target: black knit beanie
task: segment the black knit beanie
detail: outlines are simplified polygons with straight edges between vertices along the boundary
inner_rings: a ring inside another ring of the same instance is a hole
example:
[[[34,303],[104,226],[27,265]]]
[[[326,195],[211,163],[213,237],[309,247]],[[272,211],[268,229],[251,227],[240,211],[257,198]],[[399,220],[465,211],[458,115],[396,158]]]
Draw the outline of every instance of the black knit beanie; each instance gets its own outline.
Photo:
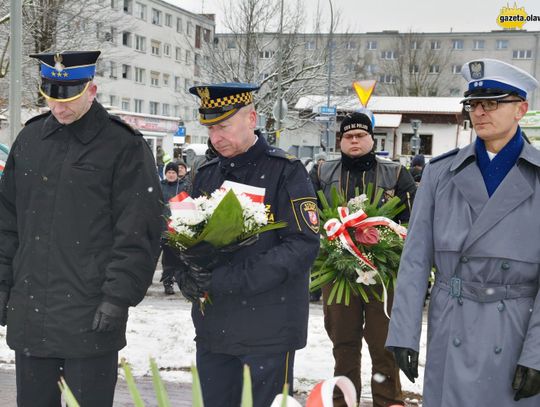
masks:
[[[366,131],[373,136],[373,131],[371,119],[367,115],[363,113],[358,112],[354,112],[346,115],[341,123],[340,130],[342,135],[346,132],[351,130],[358,129]]]

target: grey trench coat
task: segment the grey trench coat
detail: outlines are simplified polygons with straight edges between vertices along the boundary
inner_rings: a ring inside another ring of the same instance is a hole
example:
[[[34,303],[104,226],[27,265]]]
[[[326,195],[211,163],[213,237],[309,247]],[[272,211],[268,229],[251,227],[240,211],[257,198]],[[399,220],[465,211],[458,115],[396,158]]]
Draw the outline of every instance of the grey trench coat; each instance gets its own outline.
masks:
[[[425,407],[487,406],[494,407],[540,407],[540,395],[513,402],[512,380],[517,363],[540,371],[540,300],[537,295],[540,259],[540,152],[526,143],[518,160],[490,199],[475,159],[474,144],[429,164],[426,168],[418,191],[398,275],[398,280],[386,346],[419,349],[424,297],[432,264],[436,269],[436,282],[432,291],[428,317],[428,339],[423,394]]]

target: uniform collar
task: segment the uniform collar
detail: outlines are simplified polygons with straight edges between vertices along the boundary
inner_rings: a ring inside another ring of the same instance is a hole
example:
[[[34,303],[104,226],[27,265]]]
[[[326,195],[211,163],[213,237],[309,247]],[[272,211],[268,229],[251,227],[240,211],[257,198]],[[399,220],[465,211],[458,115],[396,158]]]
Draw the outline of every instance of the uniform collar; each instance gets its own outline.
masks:
[[[465,147],[460,150],[455,157],[452,164],[450,168],[451,171],[454,171],[461,167],[471,156],[476,158],[475,147],[475,143],[471,143]],[[535,148],[527,142],[525,142],[522,149],[518,159],[520,158],[525,160],[537,167],[540,167],[540,151]]]
[[[64,127],[77,137],[82,144],[87,144],[94,139],[107,122],[108,118],[108,114],[106,111],[98,102],[94,101],[88,111],[80,119],[69,125],[64,125],[58,122],[52,114],[46,119],[42,134],[43,139],[52,134],[60,128]]]

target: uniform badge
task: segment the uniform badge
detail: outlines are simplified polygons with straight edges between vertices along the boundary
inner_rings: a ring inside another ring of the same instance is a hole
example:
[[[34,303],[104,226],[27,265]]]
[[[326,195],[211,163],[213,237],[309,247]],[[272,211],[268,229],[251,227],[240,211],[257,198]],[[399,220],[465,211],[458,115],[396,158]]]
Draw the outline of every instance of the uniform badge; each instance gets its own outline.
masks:
[[[473,62],[469,63],[469,67],[470,73],[472,79],[479,79],[483,77],[484,77],[484,62],[482,61],[475,61],[477,62]]]
[[[202,104],[207,104],[210,99],[210,92],[207,86],[202,88],[198,88],[196,89],[198,94],[201,99]]]
[[[61,72],[63,71],[65,67],[62,63],[63,59],[61,55],[58,52],[54,57],[55,64],[54,67],[56,71]]]
[[[316,233],[320,232],[319,231],[319,225],[318,208],[316,203],[312,201],[304,201],[299,205],[299,209],[301,217],[304,222],[310,229]]]

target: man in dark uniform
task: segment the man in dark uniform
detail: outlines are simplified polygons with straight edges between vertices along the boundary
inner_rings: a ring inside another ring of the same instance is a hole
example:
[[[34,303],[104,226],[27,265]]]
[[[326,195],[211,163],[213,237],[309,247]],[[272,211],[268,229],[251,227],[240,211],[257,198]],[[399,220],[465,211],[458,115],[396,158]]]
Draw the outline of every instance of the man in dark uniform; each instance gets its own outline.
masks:
[[[253,92],[258,86],[236,83],[191,87],[190,92],[201,97],[200,123],[208,127],[210,140],[219,156],[200,167],[194,181],[193,197],[216,190],[227,180],[265,189],[264,201],[269,222],[286,221],[287,227],[263,233],[255,243],[230,253],[226,261],[205,272],[183,265],[176,275],[180,288],[187,298],[198,298],[207,290],[213,303],[206,304],[203,316],[197,304],[193,305],[192,316],[196,330],[197,360],[205,406],[235,406],[240,404],[242,381],[242,368],[245,363],[251,367],[254,407],[268,407],[287,382],[292,393],[294,353],[306,344],[309,301],[309,269],[319,250],[319,229],[315,194],[301,161],[272,146],[256,132],[256,114],[253,104]]]
[[[16,364],[17,398],[19,406],[60,406],[60,393],[57,382],[64,377],[81,406],[112,406],[117,377],[118,351],[126,345],[125,331],[129,308],[142,300],[152,279],[159,250],[160,234],[163,229],[160,187],[151,152],[140,134],[118,119],[109,115],[95,99],[96,87],[92,80],[99,52],[67,52],[31,55],[40,61],[41,83],[40,90],[51,111],[29,120],[13,144],[0,185],[0,322],[4,325],[7,317],[7,344],[15,350]]]
[[[389,322],[382,303],[369,293],[369,302],[364,301],[361,297],[351,296],[349,307],[343,304],[326,305],[332,287],[330,283],[323,288],[323,306],[325,317],[325,327],[332,342],[335,362],[334,376],[344,375],[350,378],[356,387],[358,398],[361,393],[361,377],[360,372],[362,337],[366,340],[372,360],[372,369],[373,377],[371,383],[374,407],[383,407],[395,404],[403,405],[398,368],[393,358],[393,354],[384,348]],[[408,171],[401,165],[375,155],[372,122],[368,114],[357,112],[346,115],[342,122],[340,130],[341,134],[340,146],[342,155],[341,159],[326,161],[311,172],[311,177],[316,190],[322,190],[330,202],[332,186],[342,191],[349,200],[355,196],[355,187],[362,194],[369,183],[384,190],[384,200],[397,195],[406,206],[406,210],[399,214],[395,221],[407,221],[416,189],[415,183]],[[336,393],[335,406],[345,406],[345,402],[341,394]],[[393,291],[388,291],[388,310],[392,305]]]

